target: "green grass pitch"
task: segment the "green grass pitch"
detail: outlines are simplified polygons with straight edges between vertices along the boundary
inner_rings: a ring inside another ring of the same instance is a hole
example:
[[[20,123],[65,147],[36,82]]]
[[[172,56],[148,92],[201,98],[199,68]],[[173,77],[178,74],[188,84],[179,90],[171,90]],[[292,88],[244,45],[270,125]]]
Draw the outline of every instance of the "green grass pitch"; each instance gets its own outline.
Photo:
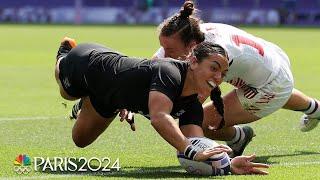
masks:
[[[117,179],[130,178],[165,178],[169,179],[184,178],[202,178],[188,175],[179,166],[174,149],[163,140],[153,129],[147,119],[137,115],[136,123],[137,131],[133,133],[126,123],[120,123],[118,119],[91,145],[84,149],[76,148],[71,138],[71,130],[74,122],[64,118],[73,104],[62,99],[59,95],[53,72],[55,57],[58,45],[63,36],[69,36],[74,38],[79,42],[99,42],[131,56],[142,57],[151,57],[159,45],[155,26],[136,26],[132,27],[124,26],[62,26],[0,25],[0,139],[0,178],[9,179],[19,178],[40,179],[74,179],[113,178]],[[281,110],[268,117],[251,124],[257,135],[246,149],[245,154],[257,153],[257,161],[267,163],[271,165],[269,176],[239,176],[217,177],[211,178],[242,179],[320,179],[320,129],[318,128],[308,133],[301,133],[298,128],[301,113]],[[320,29],[296,28],[243,28],[247,31],[277,44],[285,50],[291,59],[292,70],[295,78],[295,87],[311,96],[320,98],[319,74],[320,70]],[[18,175],[13,170],[13,161],[18,154],[28,154],[31,158],[36,156],[49,157],[108,157],[112,159],[119,158],[122,171],[115,173],[78,173],[32,172],[27,175]],[[229,92],[230,86],[224,86],[224,92]],[[66,103],[67,109],[61,104]]]

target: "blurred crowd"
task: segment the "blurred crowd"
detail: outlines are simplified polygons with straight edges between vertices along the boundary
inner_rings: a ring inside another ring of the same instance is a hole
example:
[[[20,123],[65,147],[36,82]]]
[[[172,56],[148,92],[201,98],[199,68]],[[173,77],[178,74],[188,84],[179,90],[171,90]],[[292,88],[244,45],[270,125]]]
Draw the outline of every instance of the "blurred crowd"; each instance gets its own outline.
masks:
[[[0,22],[5,23],[81,23],[104,24],[156,24],[162,21],[162,19],[170,16],[183,4],[184,0],[134,0],[130,1],[122,0],[73,0],[67,1],[49,0],[45,1],[37,0],[21,0],[17,1],[0,1]],[[235,1],[229,0],[196,0],[200,12],[201,18],[207,21],[237,24],[257,24],[264,25],[295,24],[320,25],[320,0],[271,0],[267,1],[259,0],[239,0]]]

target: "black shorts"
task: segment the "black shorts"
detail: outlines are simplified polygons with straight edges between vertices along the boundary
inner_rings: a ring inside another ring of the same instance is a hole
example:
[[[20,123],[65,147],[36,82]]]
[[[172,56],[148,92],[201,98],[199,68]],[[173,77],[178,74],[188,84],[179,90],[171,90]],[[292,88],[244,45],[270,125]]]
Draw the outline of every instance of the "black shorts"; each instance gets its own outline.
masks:
[[[90,63],[89,63],[86,75],[86,80],[88,87],[90,100],[92,105],[98,114],[99,114],[103,117],[108,118],[114,117],[117,113],[117,109],[112,102],[113,96],[121,85],[121,82],[116,80],[115,64],[116,60],[122,57],[122,55],[120,55],[115,52],[108,49],[110,51],[107,53],[98,53],[97,51],[93,51],[90,58]]]
[[[101,45],[97,44],[81,44],[71,50],[66,56],[61,59],[59,66],[59,78],[64,89],[67,93],[69,95],[73,97],[77,97],[79,98],[90,95],[89,94],[88,87],[86,82],[85,75],[87,71],[91,53],[95,50],[99,50],[102,49],[102,51],[105,47]]]
[[[117,113],[115,108],[111,104],[105,104],[110,102],[109,98],[112,93],[112,89],[107,88],[112,86],[114,73],[111,68],[110,71],[101,71],[102,68],[101,63],[103,58],[106,58],[112,60],[113,58],[117,58],[121,56],[116,52],[104,46],[97,44],[91,43],[89,44],[81,44],[71,50],[66,56],[61,59],[59,66],[60,73],[59,74],[59,78],[64,89],[68,95],[79,98],[89,96],[92,105],[97,112],[103,117],[108,118],[115,116]]]
[[[93,107],[97,113],[101,116],[105,118],[111,118],[117,115],[118,111],[111,103],[107,104],[105,102],[103,97],[99,97],[92,95],[90,95],[90,100]]]

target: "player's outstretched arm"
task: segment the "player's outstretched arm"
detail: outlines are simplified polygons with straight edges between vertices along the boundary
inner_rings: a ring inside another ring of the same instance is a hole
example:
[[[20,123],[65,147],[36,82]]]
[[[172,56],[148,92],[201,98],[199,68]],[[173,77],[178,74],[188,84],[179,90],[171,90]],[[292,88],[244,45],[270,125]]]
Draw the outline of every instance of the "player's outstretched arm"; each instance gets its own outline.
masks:
[[[174,120],[170,113],[172,109],[173,105],[172,101],[164,94],[160,92],[154,91],[149,92],[149,111],[150,115],[151,123],[154,128],[166,141],[174,147],[180,152],[184,152],[185,155],[190,158],[199,161],[203,161],[216,154],[219,154],[223,152],[229,152],[231,149],[224,146],[219,146],[219,147],[198,152],[194,148],[183,134],[179,128],[178,124]]]
[[[161,136],[170,144],[175,147],[178,151],[183,152],[184,152],[185,148],[188,146],[189,142],[185,136],[182,133],[179,128],[177,124],[174,120],[170,113],[172,109],[173,105],[172,101],[164,94],[160,92],[156,91],[151,91],[149,94],[149,103],[148,103],[151,122],[152,125]]]

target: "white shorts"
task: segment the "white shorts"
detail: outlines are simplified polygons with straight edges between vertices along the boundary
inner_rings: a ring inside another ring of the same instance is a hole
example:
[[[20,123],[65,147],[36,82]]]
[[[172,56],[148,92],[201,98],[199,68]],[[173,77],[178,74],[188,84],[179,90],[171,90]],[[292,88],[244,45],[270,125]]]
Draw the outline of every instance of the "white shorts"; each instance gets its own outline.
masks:
[[[264,117],[274,112],[283,107],[291,96],[294,84],[293,77],[291,71],[289,67],[290,66],[289,62],[285,62],[285,64],[280,69],[278,73],[272,81],[261,88],[254,88],[247,86],[242,88],[236,89],[237,96],[244,109],[249,112],[260,118]]]

